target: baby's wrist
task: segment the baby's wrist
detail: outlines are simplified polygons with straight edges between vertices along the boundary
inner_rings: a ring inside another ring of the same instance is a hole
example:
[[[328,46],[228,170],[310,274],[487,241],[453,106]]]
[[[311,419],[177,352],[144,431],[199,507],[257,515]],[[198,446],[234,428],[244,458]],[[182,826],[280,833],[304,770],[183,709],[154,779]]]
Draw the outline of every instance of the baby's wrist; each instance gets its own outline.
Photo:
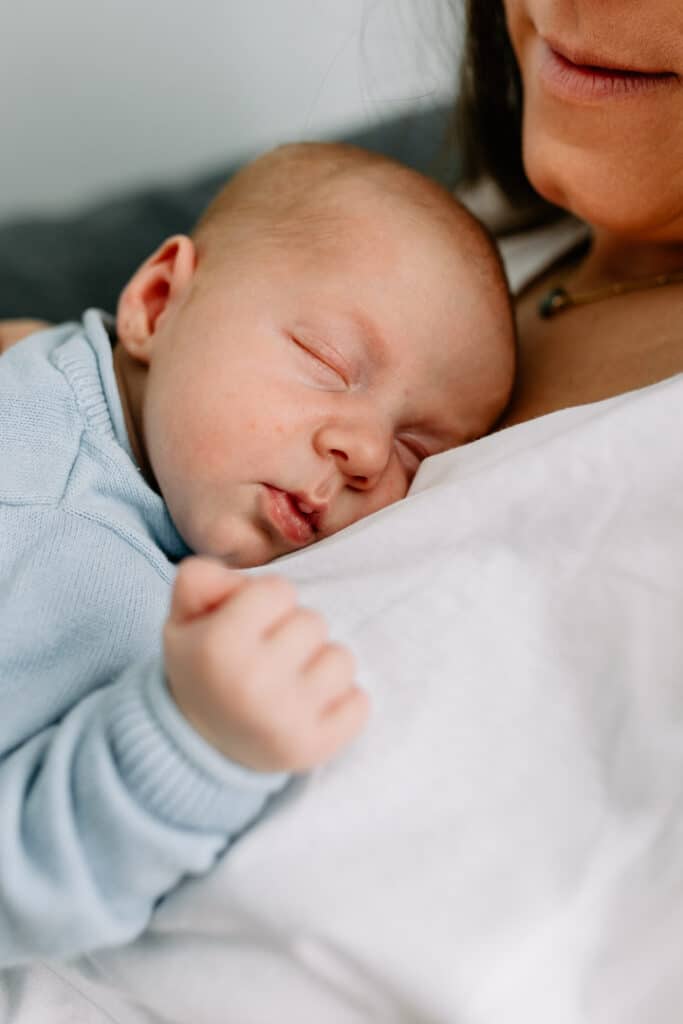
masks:
[[[201,708],[194,707],[191,700],[186,700],[182,691],[179,695],[167,673],[166,684],[169,696],[178,712],[192,731],[218,755],[245,771],[268,775],[286,773],[286,767],[278,757],[276,750],[271,750],[267,743],[260,743],[246,735],[236,716],[234,721],[230,721],[223,708],[222,717],[214,713],[202,713]],[[259,723],[252,723],[252,728],[259,728]]]

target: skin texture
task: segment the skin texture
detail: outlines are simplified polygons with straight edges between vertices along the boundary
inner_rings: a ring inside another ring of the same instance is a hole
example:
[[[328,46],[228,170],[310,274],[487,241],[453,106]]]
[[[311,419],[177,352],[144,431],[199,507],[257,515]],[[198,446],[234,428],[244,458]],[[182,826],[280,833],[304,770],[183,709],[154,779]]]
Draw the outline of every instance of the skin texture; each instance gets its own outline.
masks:
[[[683,85],[680,80],[643,94],[583,102],[558,98],[539,80],[544,38],[583,62],[683,75],[683,7],[675,0],[655,0],[647,4],[634,0],[504,0],[512,43],[522,72],[524,87],[524,160],[531,182],[544,196],[573,211],[592,224],[635,240],[680,242],[683,232],[683,136],[673,129],[683,117]]]
[[[683,370],[680,324],[683,316],[683,287],[674,285],[658,291],[642,291],[570,311],[546,322],[536,316],[537,301],[550,285],[559,284],[576,292],[683,268],[683,140],[676,128],[683,117],[683,6],[673,0],[517,0],[503,0],[511,39],[520,66],[524,93],[523,152],[527,173],[533,185],[545,196],[584,220],[592,227],[592,244],[584,258],[571,257],[530,286],[517,301],[520,358],[513,400],[501,425],[505,426],[572,405],[595,401],[655,382]],[[629,95],[596,97],[590,101],[556,93],[546,82],[540,71],[546,41],[578,62],[670,74],[661,86]]]
[[[201,222],[195,240],[183,235],[166,240],[133,276],[119,299],[114,366],[132,448],[147,481],[160,491],[181,534],[198,556],[179,565],[163,639],[168,687],[183,715],[208,742],[231,759],[259,771],[304,771],[328,759],[358,733],[368,713],[367,697],[358,689],[350,651],[329,642],[323,618],[299,605],[291,584],[276,577],[249,578],[232,569],[260,564],[331,534],[404,496],[422,458],[486,433],[509,399],[515,363],[513,318],[499,265],[479,227],[444,193],[415,174],[347,147],[309,146],[276,151],[237,176]],[[36,322],[0,324],[0,342],[8,346],[31,331]]]
[[[19,318],[0,321],[0,355],[15,344],[31,334],[49,326],[45,321],[33,319]]]
[[[330,758],[358,733],[369,713],[368,697],[354,684],[354,662],[349,650],[328,641],[326,625],[321,615],[299,606],[293,586],[278,577],[251,580],[213,560],[189,557],[180,565],[174,585],[171,609],[164,631],[167,676],[174,699],[189,722],[219,751],[254,770],[298,772]],[[50,324],[34,319],[0,320],[0,353]]]
[[[148,481],[162,493],[176,525],[192,549],[205,556],[181,564],[163,639],[168,686],[178,706],[199,733],[224,754],[256,770],[302,771],[331,757],[358,732],[368,712],[367,699],[356,685],[350,652],[328,642],[321,616],[299,606],[292,586],[277,577],[247,578],[226,568],[256,565],[329,535],[404,496],[422,458],[476,437],[490,428],[509,398],[514,366],[512,318],[495,260],[481,236],[446,197],[417,209],[367,186],[362,174],[334,183],[333,200],[344,207],[341,219],[306,204],[274,231],[264,230],[263,217],[245,221],[227,203],[221,217],[236,216],[235,230],[200,233],[200,244],[183,235],[169,239],[140,268],[122,294],[118,310],[115,367],[132,445]],[[250,201],[249,179],[238,181],[240,203]],[[306,511],[306,517],[291,511],[292,498]],[[258,196],[267,184],[260,171]]]
[[[168,687],[187,720],[221,753],[255,770],[301,772],[327,760],[357,734],[368,715],[368,698],[354,683],[354,662],[347,648],[328,642],[326,624],[319,614],[299,606],[292,584],[275,576],[250,579],[206,558],[188,558],[180,565],[174,586],[171,611],[163,632]]]
[[[170,238],[140,269],[122,295],[119,309],[116,366],[139,461],[151,483],[161,491],[178,528],[193,551],[218,557],[234,568],[260,564],[328,535],[404,496],[422,458],[483,434],[503,407],[511,384],[513,356],[502,300],[497,311],[454,237],[429,230],[419,231],[378,196],[349,198],[351,212],[330,243],[290,245],[256,237],[205,269],[189,237]],[[280,521],[272,513],[272,489],[296,496],[317,512],[300,538],[283,534]]]

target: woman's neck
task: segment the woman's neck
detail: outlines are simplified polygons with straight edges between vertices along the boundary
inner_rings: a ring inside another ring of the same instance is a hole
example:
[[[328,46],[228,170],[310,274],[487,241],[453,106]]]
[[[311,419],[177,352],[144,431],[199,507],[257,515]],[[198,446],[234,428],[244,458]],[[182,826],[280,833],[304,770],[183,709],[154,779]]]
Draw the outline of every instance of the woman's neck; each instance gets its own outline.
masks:
[[[657,243],[627,240],[600,229],[595,229],[590,247],[587,253],[571,274],[571,285],[573,290],[589,290],[609,285],[619,281],[630,281],[683,270],[683,243]]]

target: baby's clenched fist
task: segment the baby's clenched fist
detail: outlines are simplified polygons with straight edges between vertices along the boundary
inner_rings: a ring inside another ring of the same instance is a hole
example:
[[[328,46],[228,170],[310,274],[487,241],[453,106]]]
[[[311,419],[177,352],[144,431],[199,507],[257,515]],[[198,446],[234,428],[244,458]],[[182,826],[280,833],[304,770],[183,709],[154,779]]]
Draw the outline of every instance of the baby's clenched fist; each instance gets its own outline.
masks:
[[[227,757],[253,770],[301,772],[329,759],[359,732],[368,715],[368,699],[356,684],[353,658],[346,648],[328,641],[326,624],[321,615],[298,604],[294,586],[278,576],[249,577],[230,570],[217,561],[196,557],[186,559],[179,567],[174,586],[170,613],[164,629],[165,664],[169,690],[182,713],[200,734]]]

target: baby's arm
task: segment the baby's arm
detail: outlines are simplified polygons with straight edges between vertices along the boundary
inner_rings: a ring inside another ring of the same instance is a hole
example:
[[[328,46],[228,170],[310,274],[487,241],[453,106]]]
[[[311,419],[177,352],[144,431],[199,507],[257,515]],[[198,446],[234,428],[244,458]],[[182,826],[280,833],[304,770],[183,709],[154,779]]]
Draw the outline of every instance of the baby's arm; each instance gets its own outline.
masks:
[[[67,957],[132,940],[145,928],[155,904],[185,877],[206,872],[231,840],[259,815],[267,798],[285,784],[286,776],[266,769],[306,767],[331,754],[362,721],[365,700],[354,689],[348,656],[325,642],[319,619],[298,609],[289,585],[265,578],[244,578],[217,565],[193,560],[181,566],[166,634],[172,697],[162,657],[148,656],[104,679],[99,667],[108,650],[117,651],[118,618],[141,615],[157,578],[129,545],[108,550],[112,539],[90,520],[64,518],[60,510],[31,509],[32,552],[23,561],[7,563],[1,576],[17,584],[0,590],[0,838],[0,968],[42,957]],[[57,717],[54,709],[62,691],[80,677],[92,681],[83,696]],[[49,554],[54,579],[48,591],[39,573],[28,587],[21,584],[30,562],[45,564]],[[140,581],[134,596],[121,593],[110,603],[112,574]],[[73,576],[82,581],[75,601]],[[67,543],[77,525],[76,544]],[[83,531],[94,534],[85,544]]]
[[[0,355],[10,347],[29,335],[50,326],[47,322],[41,320],[31,319],[9,319],[7,320],[0,320]]]
[[[181,565],[175,583],[171,611],[165,629],[165,661],[170,690],[180,710],[206,740],[232,760],[257,771],[304,771],[328,759],[360,730],[367,713],[367,699],[354,683],[354,664],[348,649],[328,642],[325,621],[319,614],[298,605],[295,588],[280,577],[248,578],[208,559],[190,558]]]

